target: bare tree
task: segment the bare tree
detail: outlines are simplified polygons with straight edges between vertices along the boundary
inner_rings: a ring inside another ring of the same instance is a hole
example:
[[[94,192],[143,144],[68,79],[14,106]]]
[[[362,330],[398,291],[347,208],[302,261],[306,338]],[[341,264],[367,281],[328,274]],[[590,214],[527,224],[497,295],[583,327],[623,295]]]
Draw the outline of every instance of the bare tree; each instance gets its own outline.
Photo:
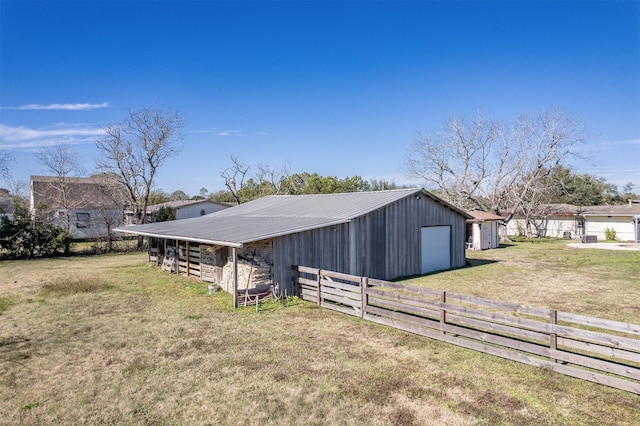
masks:
[[[70,210],[80,207],[76,204],[83,201],[75,197],[70,197],[69,191],[68,178],[80,175],[83,171],[80,160],[76,152],[72,151],[69,146],[61,143],[58,143],[42,149],[35,153],[37,160],[52,174],[55,179],[46,185],[50,187],[49,191],[54,191],[60,195],[59,203],[62,208],[64,216],[65,231],[69,233],[71,221],[70,214]]]
[[[9,180],[10,178],[11,166],[14,160],[14,157],[11,152],[3,150],[0,153],[0,178]]]
[[[221,172],[221,176],[225,181],[225,185],[231,193],[237,204],[241,204],[240,191],[244,188],[245,179],[250,169],[250,166],[244,164],[236,157],[232,155],[231,157],[232,165]]]
[[[273,169],[267,164],[258,165],[258,171],[255,176],[259,190],[258,197],[269,195],[285,195],[288,193],[288,189],[285,184],[291,175],[290,168],[291,168],[290,163],[285,162],[280,170]]]
[[[138,110],[130,110],[127,117],[119,124],[108,126],[105,130],[105,135],[96,141],[96,145],[101,155],[97,161],[97,168],[103,172],[115,175],[123,188],[130,207],[133,211],[136,223],[141,224],[145,222],[150,194],[158,168],[164,163],[166,159],[178,153],[179,149],[174,143],[182,137],[181,130],[184,126],[183,119],[177,112],[143,108]],[[143,241],[139,239],[139,247]]]
[[[584,140],[584,131],[577,119],[559,110],[544,112],[536,116],[522,115],[511,126],[495,120],[487,120],[480,114],[472,120],[453,116],[445,125],[444,130],[433,137],[424,134],[416,140],[406,161],[406,170],[410,176],[423,179],[429,188],[440,191],[445,199],[458,207],[465,209],[478,208],[499,214],[508,211],[507,223],[516,211],[524,213],[526,218],[534,217],[544,203],[549,175],[554,167],[565,163],[573,157],[578,157],[577,145]]]
[[[124,207],[127,203],[126,194],[122,189],[122,185],[114,175],[108,175],[104,173],[93,177],[98,185],[97,190],[91,194],[93,198],[92,203],[100,218],[101,223],[105,228],[105,232],[103,236],[97,239],[95,248],[100,250],[99,243],[104,243],[104,247],[102,250],[108,253],[113,250],[113,244],[117,237],[113,231],[113,229],[122,224],[122,220],[124,216]]]

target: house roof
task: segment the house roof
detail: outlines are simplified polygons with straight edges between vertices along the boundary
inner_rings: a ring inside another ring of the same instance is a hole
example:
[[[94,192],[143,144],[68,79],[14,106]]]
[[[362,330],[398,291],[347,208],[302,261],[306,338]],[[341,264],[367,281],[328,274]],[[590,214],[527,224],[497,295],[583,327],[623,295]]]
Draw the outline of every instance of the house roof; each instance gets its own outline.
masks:
[[[471,210],[466,212],[473,218],[467,220],[467,222],[474,222],[493,221],[497,221],[505,219],[498,215],[492,213],[486,212],[479,210]]]
[[[225,208],[230,206],[230,204],[221,203],[206,199],[200,200],[177,200],[151,205],[147,208],[149,212],[154,212],[158,210],[163,207],[169,207],[173,209],[179,209],[183,207],[201,204],[213,204],[218,205]]]
[[[62,184],[59,177],[51,176],[31,176],[31,194],[32,208],[36,208],[43,207],[49,209],[58,209],[62,208],[79,209],[92,209],[119,208],[123,207],[116,202],[118,198],[116,189],[113,185],[101,179],[84,177],[64,177],[64,183],[67,198],[65,207],[62,198]]]
[[[423,189],[413,188],[397,190],[329,194],[269,196],[207,215],[195,218],[133,226],[116,229],[121,232],[165,238],[173,238],[189,241],[239,247],[249,242],[345,223],[409,196],[425,196],[450,208],[466,218],[470,217],[465,212],[450,205]]]
[[[545,216],[618,216],[629,217],[640,214],[640,204],[636,203],[620,205],[583,206],[579,206],[567,204],[550,204],[545,206],[543,211]]]

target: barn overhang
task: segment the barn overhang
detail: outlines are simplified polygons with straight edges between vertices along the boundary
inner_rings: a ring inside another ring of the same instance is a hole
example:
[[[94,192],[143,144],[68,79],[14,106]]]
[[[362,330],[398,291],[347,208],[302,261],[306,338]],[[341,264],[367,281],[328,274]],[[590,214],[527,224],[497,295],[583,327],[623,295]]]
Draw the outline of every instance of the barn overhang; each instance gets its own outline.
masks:
[[[115,232],[163,239],[186,241],[198,243],[236,248],[241,248],[245,245],[240,242],[227,241],[212,239],[202,238],[173,234],[167,234],[159,232],[152,232],[133,229],[135,227],[128,227],[124,228],[118,228],[114,229]]]

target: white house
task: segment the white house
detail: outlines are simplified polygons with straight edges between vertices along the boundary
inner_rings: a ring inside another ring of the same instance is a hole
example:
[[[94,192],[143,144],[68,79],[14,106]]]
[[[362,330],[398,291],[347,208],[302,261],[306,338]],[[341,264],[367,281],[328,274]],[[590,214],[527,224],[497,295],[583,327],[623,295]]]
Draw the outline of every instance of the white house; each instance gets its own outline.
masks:
[[[174,211],[176,220],[198,217],[213,213],[229,207],[229,204],[220,203],[210,200],[205,199],[203,200],[179,200],[153,205],[148,207],[148,211],[152,213],[156,212],[161,208],[169,208]]]
[[[640,215],[640,203],[631,202],[625,205],[603,206],[579,206],[564,204],[549,204],[542,213],[528,224],[522,216],[516,215],[507,223],[507,235],[525,235],[528,227],[534,236],[569,238],[578,238],[588,235],[596,236],[598,240],[606,240],[606,230],[615,231],[616,239],[622,241],[634,241],[638,234],[638,221],[633,218]]]
[[[103,180],[95,178],[79,177],[67,177],[63,178],[50,176],[31,176],[30,183],[30,210],[33,215],[43,215],[52,219],[57,226],[67,229],[74,239],[88,239],[103,238],[109,235],[112,229],[123,224],[124,210],[119,191],[110,184]]]

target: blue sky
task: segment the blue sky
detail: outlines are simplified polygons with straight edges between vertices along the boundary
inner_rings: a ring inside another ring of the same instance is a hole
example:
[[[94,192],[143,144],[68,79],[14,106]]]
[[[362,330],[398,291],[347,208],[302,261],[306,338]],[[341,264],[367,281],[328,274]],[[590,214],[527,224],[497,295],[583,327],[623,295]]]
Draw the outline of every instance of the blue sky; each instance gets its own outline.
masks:
[[[130,108],[155,107],[178,110],[186,120],[181,154],[165,163],[157,177],[156,186],[170,193],[178,188],[194,196],[203,186],[212,192],[224,188],[220,173],[230,165],[231,154],[250,165],[264,164],[277,169],[289,162],[291,171],[343,177],[356,175],[407,183],[402,164],[418,132],[436,133],[451,115],[474,116],[478,110],[508,122],[520,114],[560,108],[580,118],[591,134],[581,150],[593,163],[575,163],[575,170],[601,176],[620,186],[632,181],[640,192],[640,1],[507,1],[406,1],[281,1],[277,2],[151,1],[0,1],[0,149],[12,151],[16,159],[12,177],[27,180],[31,174],[46,173],[32,153],[49,143],[70,143],[90,171],[97,154],[93,142],[106,125],[121,122]]]

